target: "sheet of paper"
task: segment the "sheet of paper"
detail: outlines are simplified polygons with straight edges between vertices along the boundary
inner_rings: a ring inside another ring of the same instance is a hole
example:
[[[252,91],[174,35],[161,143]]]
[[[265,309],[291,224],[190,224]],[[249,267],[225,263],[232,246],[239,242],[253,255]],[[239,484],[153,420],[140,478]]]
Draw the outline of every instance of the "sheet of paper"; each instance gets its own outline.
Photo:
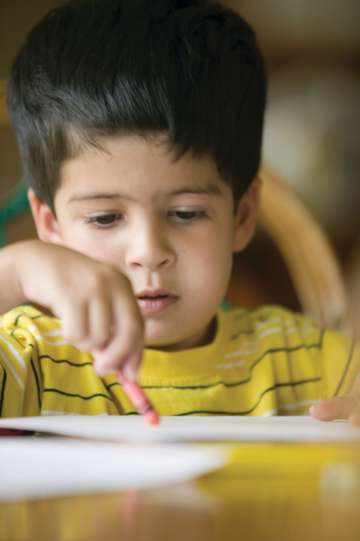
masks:
[[[222,449],[196,445],[153,445],[139,446],[56,438],[46,438],[23,437],[9,438],[0,438],[0,500],[6,501],[86,493],[117,491],[152,488],[190,480],[224,465],[227,460],[227,453]]]
[[[330,422],[323,422],[315,420],[307,416],[261,417],[209,416],[174,417],[162,417],[159,427],[153,428],[146,425],[144,419],[139,416],[44,416],[0,420],[0,427],[26,429],[70,436],[111,441],[118,441],[134,443],[156,443],[213,441],[260,442],[315,442],[360,441],[360,428],[355,428],[348,423],[340,421]]]

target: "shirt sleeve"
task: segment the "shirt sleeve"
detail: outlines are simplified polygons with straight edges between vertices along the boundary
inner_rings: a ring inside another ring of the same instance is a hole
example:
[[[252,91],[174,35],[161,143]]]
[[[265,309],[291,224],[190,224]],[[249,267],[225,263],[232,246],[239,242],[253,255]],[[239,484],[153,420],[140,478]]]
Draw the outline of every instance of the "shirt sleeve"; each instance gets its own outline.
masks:
[[[323,391],[324,396],[322,398],[330,398],[336,396],[343,396],[355,393],[360,394],[360,343],[350,337],[338,332],[330,331],[324,333],[322,353]]]
[[[3,317],[0,321],[0,417],[13,417],[39,415],[41,404],[41,376],[38,363],[38,358],[36,342],[32,334],[23,329],[18,328],[14,325],[4,323]]]

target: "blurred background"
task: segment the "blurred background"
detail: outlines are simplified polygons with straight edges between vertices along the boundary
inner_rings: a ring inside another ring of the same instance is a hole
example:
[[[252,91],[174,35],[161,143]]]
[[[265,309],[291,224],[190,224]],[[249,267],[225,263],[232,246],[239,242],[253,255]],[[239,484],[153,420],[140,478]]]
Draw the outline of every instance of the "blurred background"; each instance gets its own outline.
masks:
[[[313,3],[296,0],[223,0],[223,4],[240,12],[255,28],[264,56],[269,77],[269,94],[264,143],[263,161],[291,185],[312,212],[330,239],[340,262],[354,319],[360,329],[360,34],[360,0],[317,0]],[[35,236],[35,230],[18,183],[21,176],[21,168],[14,138],[4,111],[4,87],[13,57],[27,32],[44,13],[58,4],[58,0],[0,0],[0,236],[0,241],[10,242]],[[279,303],[294,309],[301,309],[287,269],[278,250],[260,227],[255,240],[244,253],[236,257],[232,287],[238,302],[250,307],[265,303]]]

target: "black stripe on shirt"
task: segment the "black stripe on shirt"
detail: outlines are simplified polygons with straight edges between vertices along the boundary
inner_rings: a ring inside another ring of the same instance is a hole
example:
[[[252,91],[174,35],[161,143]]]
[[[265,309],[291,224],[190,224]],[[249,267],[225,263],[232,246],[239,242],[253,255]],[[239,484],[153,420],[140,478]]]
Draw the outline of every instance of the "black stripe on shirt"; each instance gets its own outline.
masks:
[[[17,332],[21,332],[21,329],[17,328],[11,331],[10,335],[19,345],[22,349],[25,349],[25,347],[23,343],[18,339],[15,333]],[[31,347],[33,350],[34,348],[34,344],[30,343],[26,343],[26,347]]]
[[[31,320],[34,321],[38,319],[49,317],[44,314],[40,314],[36,316],[31,316],[27,314],[23,313],[21,313],[17,315],[13,324],[17,327],[19,323],[18,323],[21,317],[26,317],[26,318]]]
[[[114,382],[110,384],[107,384],[104,382],[105,387],[109,390],[113,387],[115,386],[119,386],[122,387],[122,385],[118,382]]]
[[[76,363],[67,359],[56,359],[53,357],[49,355],[42,355],[38,357],[40,361],[44,360],[48,360],[54,363],[59,364],[67,364],[74,367],[78,368],[82,368],[88,366],[93,366],[92,362],[88,361],[81,363]]]
[[[164,389],[168,388],[189,390],[194,389],[210,388],[218,385],[222,385],[229,387],[245,384],[251,380],[251,376],[239,382],[231,382],[231,383],[220,381],[212,384],[188,386],[151,386],[153,385],[143,386],[144,389]],[[262,361],[266,356],[272,353],[286,352],[290,353],[302,349],[312,349],[317,348],[321,349],[322,345],[322,335],[319,342],[319,343],[309,345],[303,344],[289,348],[272,348],[264,352],[250,367],[250,372],[252,372],[256,365]],[[93,363],[88,361],[81,363],[77,363],[70,361],[67,359],[56,359],[49,355],[42,355],[38,358],[41,360],[46,359],[58,364],[65,363],[71,366],[78,368],[89,366],[93,366]],[[111,385],[117,384],[116,382]]]
[[[252,373],[255,367],[268,355],[273,353],[288,352],[290,353],[302,349],[315,349],[313,348],[321,349],[323,341],[323,335],[322,333],[319,343],[307,345],[303,344],[290,348],[273,348],[266,351],[250,366],[250,376],[249,376],[242,380],[234,382],[228,382],[221,380],[211,384],[182,386],[171,385],[165,386],[167,385],[145,385],[141,387],[144,389],[166,389],[189,390],[206,389],[222,385],[226,387],[234,387],[238,386],[243,385],[250,382],[252,378]]]
[[[97,393],[92,395],[86,396],[74,393],[70,393],[54,388],[46,388],[42,391],[45,393],[52,393],[59,394],[63,396],[78,398],[82,399],[83,400],[90,400],[94,398],[101,397],[102,397],[112,402],[114,401],[108,396],[102,393]]]
[[[40,386],[39,377],[36,370],[33,360],[33,358],[31,358],[31,366],[33,371],[34,377],[36,383],[38,402],[39,408],[41,411],[41,391]]]
[[[226,415],[237,415],[241,416],[248,415],[254,411],[260,404],[263,398],[268,392],[272,392],[278,388],[289,387],[311,383],[319,382],[322,378],[318,377],[304,380],[300,380],[295,382],[290,382],[278,383],[264,390],[259,396],[257,401],[250,409],[242,411],[235,412],[227,411],[217,411],[199,410],[195,410],[178,414],[175,415],[182,416],[198,414],[203,414]]]

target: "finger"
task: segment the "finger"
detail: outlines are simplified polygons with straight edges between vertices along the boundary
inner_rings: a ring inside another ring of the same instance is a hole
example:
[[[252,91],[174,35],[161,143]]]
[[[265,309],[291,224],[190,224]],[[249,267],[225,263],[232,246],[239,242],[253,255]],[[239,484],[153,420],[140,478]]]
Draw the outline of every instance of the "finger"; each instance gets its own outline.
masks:
[[[113,302],[113,334],[110,340],[104,349],[99,352],[95,352],[95,368],[98,373],[102,375],[112,371],[124,370],[126,365],[126,377],[129,379],[136,379],[136,375],[141,358],[144,341],[144,324],[139,310],[135,301],[126,301],[121,303]]]
[[[357,426],[360,427],[360,408],[358,407],[350,416],[350,421],[353,426]]]
[[[122,366],[122,373],[127,379],[132,381],[136,381],[139,368],[140,367],[143,355],[143,351],[142,349],[130,357],[129,359],[125,360]]]
[[[124,349],[124,344],[116,338],[112,340],[100,351],[93,351],[95,362],[94,366],[97,373],[103,376],[111,372],[116,372],[121,371],[126,378],[130,380],[136,381],[137,377],[137,373],[141,362],[143,351],[143,346],[141,345],[139,350],[139,341],[136,341],[136,349],[130,348],[129,339],[129,335],[124,340],[128,341]]]
[[[100,350],[104,349],[110,340],[113,332],[113,315],[112,304],[108,295],[101,295],[96,299],[92,300],[89,307],[89,335],[87,341],[89,350]]]
[[[70,304],[64,303],[56,312],[61,321],[61,332],[65,340],[72,344],[77,345],[81,344],[88,336],[89,328],[88,306],[86,302],[80,302]]]
[[[337,419],[349,419],[352,413],[356,407],[356,402],[354,398],[350,397],[335,397],[330,399],[322,401],[318,404],[311,407],[310,410],[310,414],[317,419],[325,421],[329,421]]]

